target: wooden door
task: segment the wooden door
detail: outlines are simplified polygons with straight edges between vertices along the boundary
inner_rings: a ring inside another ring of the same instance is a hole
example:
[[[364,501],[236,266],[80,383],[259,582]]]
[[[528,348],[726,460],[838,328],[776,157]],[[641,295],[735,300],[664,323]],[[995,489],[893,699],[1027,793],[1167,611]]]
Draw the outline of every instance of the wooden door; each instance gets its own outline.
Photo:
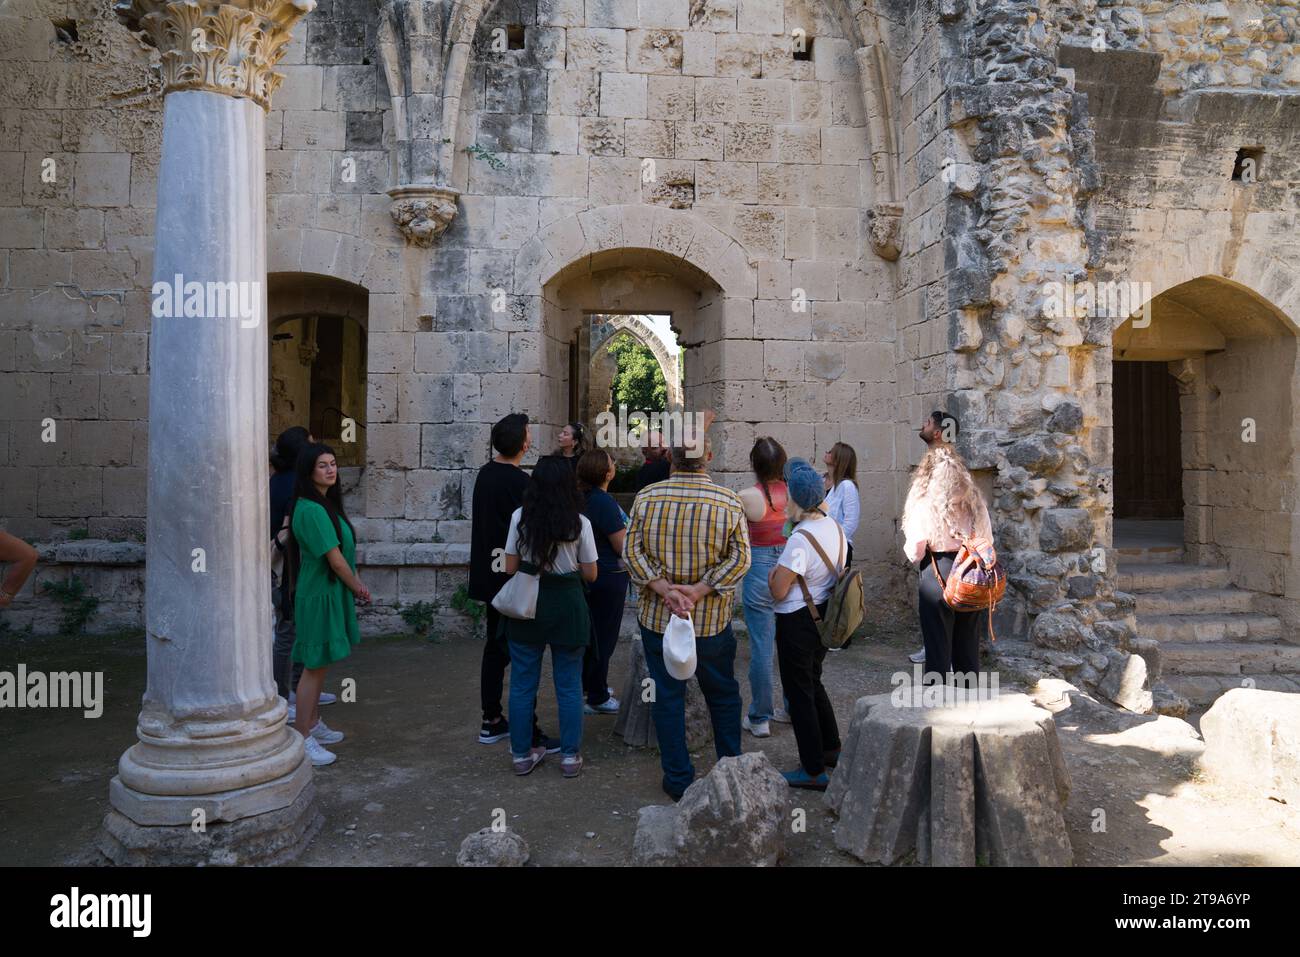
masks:
[[[1166,362],[1121,361],[1113,363],[1113,428],[1114,518],[1179,519],[1183,516],[1180,409],[1177,382],[1169,373]]]

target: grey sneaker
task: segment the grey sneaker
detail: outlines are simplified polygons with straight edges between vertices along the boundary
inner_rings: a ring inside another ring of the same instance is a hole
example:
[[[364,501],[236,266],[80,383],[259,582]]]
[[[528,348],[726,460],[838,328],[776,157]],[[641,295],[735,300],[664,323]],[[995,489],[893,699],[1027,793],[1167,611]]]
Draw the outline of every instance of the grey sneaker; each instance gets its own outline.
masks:
[[[534,768],[543,761],[547,753],[547,749],[542,745],[531,749],[525,757],[513,759],[514,774],[521,776],[531,773]]]
[[[767,720],[756,722],[752,722],[746,714],[742,719],[742,728],[749,731],[755,738],[765,738],[771,736],[770,726]]]
[[[564,756],[561,762],[561,766],[563,777],[568,778],[572,778],[578,776],[581,772],[583,761],[582,757],[578,754]]]
[[[909,655],[909,661],[913,663],[920,664],[924,663],[926,659],[926,654],[923,646],[921,649]]]

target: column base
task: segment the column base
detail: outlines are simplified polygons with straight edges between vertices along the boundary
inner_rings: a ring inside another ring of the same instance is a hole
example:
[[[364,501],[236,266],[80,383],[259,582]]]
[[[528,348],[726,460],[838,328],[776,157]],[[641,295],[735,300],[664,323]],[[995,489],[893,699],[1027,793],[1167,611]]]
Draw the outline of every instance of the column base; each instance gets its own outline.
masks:
[[[324,818],[315,805],[315,784],[309,781],[289,806],[231,822],[209,821],[203,831],[195,832],[189,825],[140,825],[116,810],[109,810],[95,844],[108,862],[120,866],[255,866],[276,865],[291,862],[305,849],[324,823]]]
[[[310,762],[304,753],[292,772],[257,785],[209,794],[187,795],[166,795],[141,792],[124,784],[119,774],[110,781],[110,804],[128,820],[143,826],[190,826],[195,820],[195,811],[201,809],[205,823],[232,823],[244,818],[261,815],[291,805],[311,783],[313,772]]]

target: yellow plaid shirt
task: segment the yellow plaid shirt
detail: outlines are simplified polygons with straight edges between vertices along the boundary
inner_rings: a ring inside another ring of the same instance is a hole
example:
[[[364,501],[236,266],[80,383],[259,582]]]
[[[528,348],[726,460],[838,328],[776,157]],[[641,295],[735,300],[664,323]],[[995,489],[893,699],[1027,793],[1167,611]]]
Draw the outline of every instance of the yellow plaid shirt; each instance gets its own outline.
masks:
[[[672,615],[661,597],[646,585],[659,577],[673,584],[707,583],[715,590],[695,604],[692,617],[697,637],[717,635],[731,622],[734,590],[742,581],[751,564],[748,528],[738,494],[713,482],[705,472],[677,472],[664,481],[646,487],[636,497],[630,515],[623,556],[633,582],[639,586],[639,621],[646,629],[663,634]]]

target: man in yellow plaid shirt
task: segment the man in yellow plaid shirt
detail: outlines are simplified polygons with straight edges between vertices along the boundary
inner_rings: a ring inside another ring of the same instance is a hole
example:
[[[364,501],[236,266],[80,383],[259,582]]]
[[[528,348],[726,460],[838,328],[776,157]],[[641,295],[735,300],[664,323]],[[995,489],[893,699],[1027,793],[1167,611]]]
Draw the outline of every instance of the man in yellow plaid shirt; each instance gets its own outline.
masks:
[[[697,646],[696,675],[710,711],[717,757],[741,754],[741,692],[733,670],[736,646],[731,624],[735,588],[741,584],[751,563],[748,529],[738,494],[714,483],[705,470],[712,456],[708,443],[673,448],[670,478],[646,487],[636,497],[629,520],[623,556],[633,583],[639,587],[639,619],[648,671],[655,685],[652,709],[664,773],[663,789],[676,801],[696,777],[685,739],[685,683],[668,674],[663,659],[663,636],[672,615],[692,616]]]

